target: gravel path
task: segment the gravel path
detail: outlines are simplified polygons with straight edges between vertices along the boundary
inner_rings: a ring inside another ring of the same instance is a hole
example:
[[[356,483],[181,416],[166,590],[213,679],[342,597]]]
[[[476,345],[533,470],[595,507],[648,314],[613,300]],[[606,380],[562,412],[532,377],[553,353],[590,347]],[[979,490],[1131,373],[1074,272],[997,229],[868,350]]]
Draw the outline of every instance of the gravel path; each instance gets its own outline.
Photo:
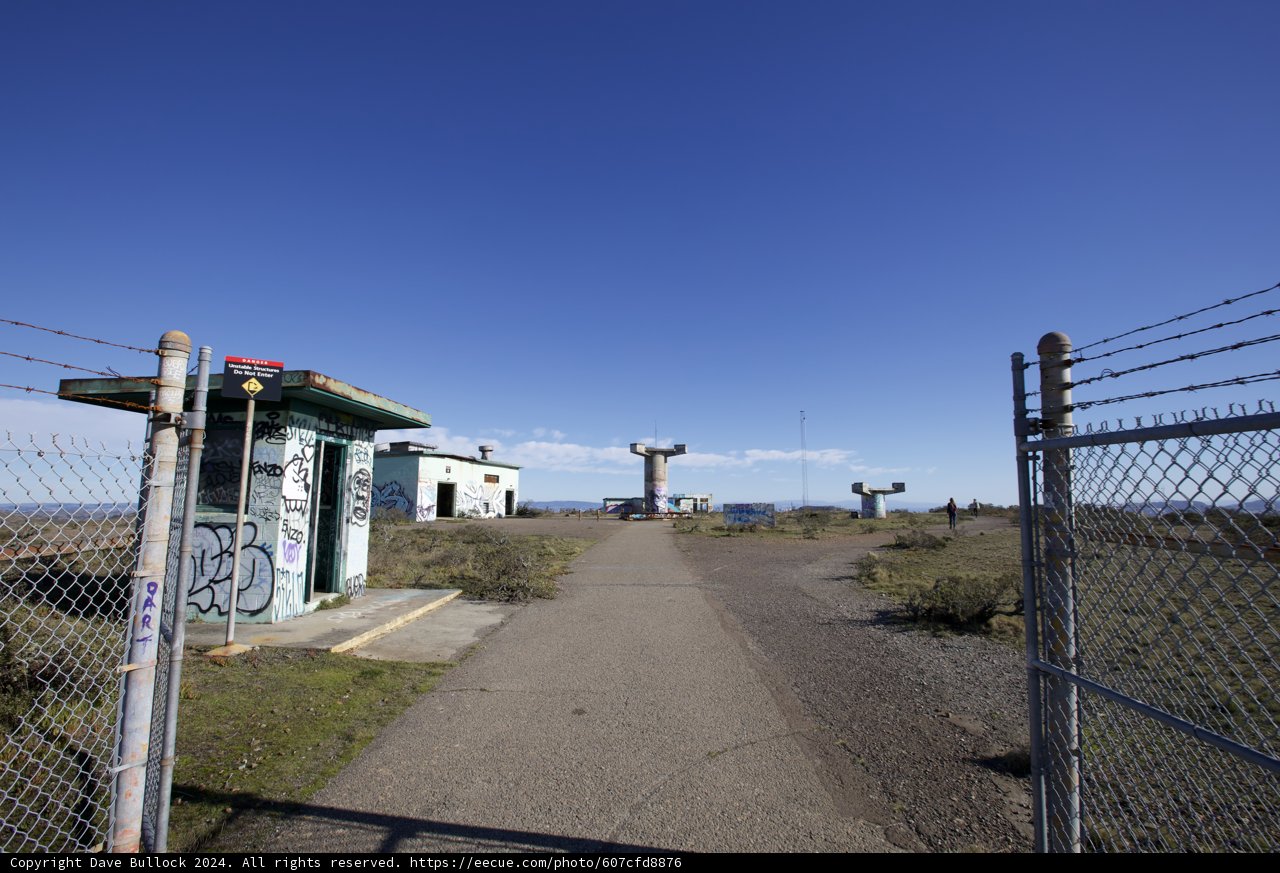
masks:
[[[741,629],[762,662],[769,664],[777,696],[792,696],[805,716],[824,728],[830,740],[820,751],[826,760],[840,756],[859,774],[849,790],[866,792],[858,800],[897,845],[909,849],[1022,851],[1031,847],[1028,781],[1009,776],[994,759],[1027,743],[1025,672],[1020,650],[971,636],[931,636],[888,620],[892,603],[849,582],[853,561],[892,536],[883,534],[824,541],[680,535],[677,542],[708,594]],[[1001,521],[979,518],[963,526],[970,531]]]
[[[638,848],[703,851],[883,851],[894,847],[877,819],[889,820],[865,799],[876,787],[823,727],[811,720],[738,624],[737,598],[720,598],[718,581],[705,589],[675,546],[676,535],[668,525],[613,522],[612,534],[576,561],[559,598],[521,609],[474,654],[387,730],[323,790],[285,820],[271,826],[264,848],[274,851],[634,850]],[[756,596],[771,601],[777,594],[762,583]],[[782,614],[764,607],[741,622],[750,629],[752,615]],[[704,555],[695,547],[695,564],[701,568]]]

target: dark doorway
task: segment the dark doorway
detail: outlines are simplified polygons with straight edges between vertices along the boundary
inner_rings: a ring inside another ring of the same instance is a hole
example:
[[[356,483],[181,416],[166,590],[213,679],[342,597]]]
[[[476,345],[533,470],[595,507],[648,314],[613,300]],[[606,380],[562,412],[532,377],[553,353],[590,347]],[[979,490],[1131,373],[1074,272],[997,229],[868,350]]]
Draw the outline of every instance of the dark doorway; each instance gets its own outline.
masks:
[[[453,483],[439,483],[437,487],[437,516],[450,518],[455,516],[455,497],[456,485]]]
[[[312,531],[307,590],[308,600],[318,594],[335,593],[341,590],[340,580],[337,579],[338,555],[341,538],[342,500],[341,473],[345,465],[346,446],[317,440],[315,456],[312,498]]]
[[[505,494],[505,510],[504,514],[507,516],[512,516],[516,514],[515,492],[512,490],[508,490]]]

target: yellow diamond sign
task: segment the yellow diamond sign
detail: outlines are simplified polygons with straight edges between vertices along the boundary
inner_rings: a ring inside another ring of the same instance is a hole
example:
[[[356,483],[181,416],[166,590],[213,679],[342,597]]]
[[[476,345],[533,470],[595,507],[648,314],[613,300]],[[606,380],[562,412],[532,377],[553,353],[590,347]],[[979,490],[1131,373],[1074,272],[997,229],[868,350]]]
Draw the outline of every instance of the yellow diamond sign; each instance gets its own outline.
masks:
[[[255,378],[252,377],[240,385],[251,397],[255,396],[266,387]]]

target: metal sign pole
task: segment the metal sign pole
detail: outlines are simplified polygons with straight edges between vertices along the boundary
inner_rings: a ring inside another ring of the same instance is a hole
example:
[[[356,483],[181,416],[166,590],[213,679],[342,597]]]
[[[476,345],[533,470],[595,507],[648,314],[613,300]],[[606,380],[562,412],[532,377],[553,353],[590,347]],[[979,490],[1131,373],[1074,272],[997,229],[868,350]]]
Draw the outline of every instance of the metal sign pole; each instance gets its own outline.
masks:
[[[234,636],[242,558],[241,554],[253,439],[256,400],[260,397],[266,402],[278,402],[281,398],[283,371],[283,362],[226,356],[221,391],[223,398],[241,398],[246,400],[246,417],[242,453],[234,538],[232,570],[227,600],[227,626],[225,646],[209,654],[234,654],[245,649],[234,645]]]
[[[241,550],[252,445],[252,439],[255,410],[255,400],[251,396],[246,402],[246,415],[237,506],[237,514],[233,546],[233,561],[228,600],[227,629],[225,643],[229,647],[234,643],[235,621],[238,599],[241,559]]]

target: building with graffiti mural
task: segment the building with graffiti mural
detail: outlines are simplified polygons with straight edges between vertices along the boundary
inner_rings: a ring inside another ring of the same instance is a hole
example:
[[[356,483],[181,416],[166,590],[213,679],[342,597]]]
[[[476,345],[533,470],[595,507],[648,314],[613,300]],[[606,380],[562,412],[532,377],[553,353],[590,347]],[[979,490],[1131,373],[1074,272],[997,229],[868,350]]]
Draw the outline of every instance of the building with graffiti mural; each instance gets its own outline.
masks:
[[[374,435],[378,429],[431,427],[429,415],[311,370],[284,371],[280,401],[257,401],[250,434],[250,470],[245,502],[245,522],[239,550],[237,621],[278,622],[311,611],[323,601],[344,594],[354,597],[364,594],[373,493]],[[237,500],[246,427],[246,401],[221,397],[221,375],[211,375],[205,446],[199,470],[198,505],[192,555],[194,569],[188,603],[190,616],[214,621],[226,619],[233,568]],[[59,393],[81,402],[147,402],[150,383],[139,379],[64,379]]]
[[[491,460],[492,446],[479,446],[480,458],[437,452],[434,446],[413,442],[397,442],[379,446],[375,454],[373,473],[373,504],[375,508],[401,512],[412,521],[432,521],[439,517],[490,518],[512,515],[516,512],[520,467]]]

